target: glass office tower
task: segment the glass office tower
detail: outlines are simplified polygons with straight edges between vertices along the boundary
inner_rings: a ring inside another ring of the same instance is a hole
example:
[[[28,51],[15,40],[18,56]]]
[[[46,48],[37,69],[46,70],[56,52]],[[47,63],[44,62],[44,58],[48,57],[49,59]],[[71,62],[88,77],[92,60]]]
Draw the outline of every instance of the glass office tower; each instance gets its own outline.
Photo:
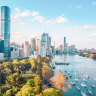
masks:
[[[4,40],[4,57],[6,58],[10,58],[10,8],[7,6],[2,6],[1,9],[1,40]]]

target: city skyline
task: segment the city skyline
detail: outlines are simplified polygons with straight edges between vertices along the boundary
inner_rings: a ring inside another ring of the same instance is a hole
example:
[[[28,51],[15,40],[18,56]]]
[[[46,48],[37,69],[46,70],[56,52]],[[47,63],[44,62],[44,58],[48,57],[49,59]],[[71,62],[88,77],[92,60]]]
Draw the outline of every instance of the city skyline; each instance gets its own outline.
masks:
[[[11,42],[14,41],[18,43],[21,41],[20,43],[28,40],[29,42],[29,37],[40,37],[42,33],[49,33],[52,38],[53,43],[54,42],[56,42],[57,45],[63,44],[63,38],[66,37],[68,38],[67,42],[71,45],[72,44],[76,45],[77,48],[95,48],[96,46],[96,32],[96,21],[95,17],[96,13],[95,14],[96,6],[96,2],[95,0],[89,1],[91,0],[84,0],[86,1],[81,0],[77,0],[80,2],[78,2],[75,0],[73,1],[69,0],[69,2],[65,0],[59,0],[61,1],[55,0],[57,1],[51,0],[53,1],[47,1],[41,0],[41,2],[37,2],[37,0],[30,1],[32,0],[27,1],[27,3],[21,0],[22,1],[17,0],[12,1],[8,0],[7,1],[1,0],[1,6],[3,6],[5,5],[10,7],[12,11],[11,22],[12,20],[11,27]],[[0,15],[1,17],[1,13]],[[55,6],[52,6],[53,5]]]

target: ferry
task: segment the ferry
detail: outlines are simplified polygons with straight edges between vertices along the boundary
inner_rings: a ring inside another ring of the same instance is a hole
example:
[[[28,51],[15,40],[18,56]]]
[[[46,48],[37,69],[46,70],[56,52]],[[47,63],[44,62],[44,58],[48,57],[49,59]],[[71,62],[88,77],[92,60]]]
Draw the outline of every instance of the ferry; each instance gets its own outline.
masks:
[[[69,63],[67,62],[55,62],[56,65],[69,65]]]

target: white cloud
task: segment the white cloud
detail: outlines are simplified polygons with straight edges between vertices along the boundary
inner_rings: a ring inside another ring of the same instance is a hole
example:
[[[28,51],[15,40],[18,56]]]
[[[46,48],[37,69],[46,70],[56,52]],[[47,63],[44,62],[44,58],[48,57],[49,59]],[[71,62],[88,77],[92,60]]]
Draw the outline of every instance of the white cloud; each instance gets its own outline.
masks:
[[[61,16],[56,17],[56,20],[55,20],[57,24],[64,23],[68,22],[68,19],[61,15]]]
[[[32,16],[38,16],[39,14],[39,12],[35,11],[33,11],[32,14]]]
[[[28,10],[26,10],[19,15],[22,17],[26,17],[31,15],[31,12]]]
[[[19,8],[15,8],[14,11],[14,12],[11,16],[11,20],[13,23],[20,22],[20,20],[22,17],[26,17],[31,16],[31,12],[28,10],[21,11]],[[23,23],[22,21],[21,23]]]
[[[41,22],[42,23],[43,22],[45,18],[43,16],[37,15],[39,16],[35,16],[32,20],[33,21]]]
[[[83,26],[84,30],[90,30],[91,29],[91,25],[85,25]]]
[[[83,29],[89,31],[96,28],[96,25],[85,25],[84,24]]]
[[[82,30],[86,32],[87,32],[91,31],[96,30],[96,25],[86,24],[86,25],[74,26],[70,29],[73,30],[81,30],[82,32]]]
[[[33,11],[31,15],[32,15],[32,21],[38,22],[42,22],[41,23],[45,21],[46,18],[38,12],[37,11]]]
[[[13,15],[11,17],[12,22],[20,22],[21,18],[27,17],[28,20],[30,18],[31,21],[34,22],[48,24],[62,24],[68,22],[68,19],[64,17],[64,15],[57,16],[57,17],[53,19],[47,18],[41,14],[39,13],[41,12],[36,11],[32,11],[26,10],[22,11],[18,8],[15,8],[14,11]],[[23,24],[23,21],[22,22]]]

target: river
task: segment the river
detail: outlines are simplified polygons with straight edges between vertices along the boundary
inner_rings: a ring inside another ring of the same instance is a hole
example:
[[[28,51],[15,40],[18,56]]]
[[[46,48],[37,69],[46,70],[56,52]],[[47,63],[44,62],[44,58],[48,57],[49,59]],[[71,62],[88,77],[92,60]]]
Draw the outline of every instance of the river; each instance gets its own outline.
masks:
[[[68,78],[67,83],[71,83],[70,82],[74,84],[75,85],[71,88],[68,88],[67,91],[64,92],[65,96],[96,96],[96,60],[94,60],[89,58],[83,57],[76,55],[57,55],[53,58],[52,62],[54,63],[55,62],[67,62],[71,64],[67,65],[55,65],[54,73],[56,74],[57,72],[61,72],[68,76]]]

